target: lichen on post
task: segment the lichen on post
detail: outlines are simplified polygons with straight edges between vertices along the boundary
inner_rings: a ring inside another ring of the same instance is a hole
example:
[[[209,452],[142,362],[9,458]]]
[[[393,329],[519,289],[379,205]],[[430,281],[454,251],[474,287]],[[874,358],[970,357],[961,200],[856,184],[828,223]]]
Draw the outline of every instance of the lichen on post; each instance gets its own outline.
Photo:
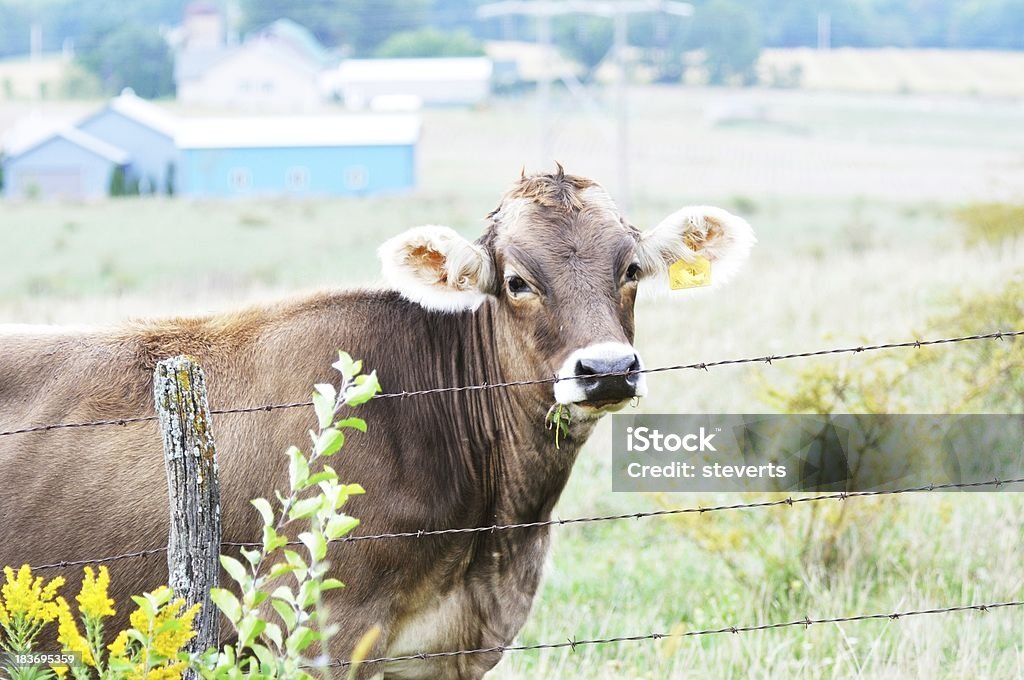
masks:
[[[210,589],[218,585],[221,532],[220,497],[216,456],[204,372],[196,361],[186,356],[177,356],[157,363],[154,373],[154,397],[162,435],[168,484],[170,515],[168,554],[169,587],[190,606],[199,602],[202,608],[193,624],[197,634],[188,647],[187,651],[201,651],[218,645],[218,612],[209,597]]]

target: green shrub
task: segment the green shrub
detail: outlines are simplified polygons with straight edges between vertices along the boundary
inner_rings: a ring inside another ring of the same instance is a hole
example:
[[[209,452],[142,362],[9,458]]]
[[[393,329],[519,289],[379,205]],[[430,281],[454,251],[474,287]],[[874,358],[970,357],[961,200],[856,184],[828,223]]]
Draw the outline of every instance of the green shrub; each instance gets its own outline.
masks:
[[[1024,235],[1024,204],[1016,204],[997,202],[987,202],[985,203],[973,203],[957,209],[953,214],[955,218],[963,227],[967,242],[971,245],[982,243],[997,243],[1005,239]]]

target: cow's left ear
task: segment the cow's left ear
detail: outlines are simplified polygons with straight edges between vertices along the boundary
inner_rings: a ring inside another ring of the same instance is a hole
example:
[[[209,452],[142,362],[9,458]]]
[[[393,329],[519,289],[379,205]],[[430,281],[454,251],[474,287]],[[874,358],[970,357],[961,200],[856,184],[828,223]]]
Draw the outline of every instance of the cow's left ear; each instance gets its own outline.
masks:
[[[709,206],[693,206],[683,208],[668,216],[653,228],[642,233],[638,246],[643,271],[660,279],[655,285],[667,290],[671,287],[686,287],[717,286],[729,280],[746,260],[756,240],[752,229],[747,221],[722,209]],[[680,278],[693,280],[692,286],[680,282]]]
[[[453,312],[475,309],[484,301],[491,282],[492,272],[490,257],[483,249],[467,240],[448,227],[429,225],[410,229],[385,242],[378,250],[385,280],[407,299],[431,310]]]

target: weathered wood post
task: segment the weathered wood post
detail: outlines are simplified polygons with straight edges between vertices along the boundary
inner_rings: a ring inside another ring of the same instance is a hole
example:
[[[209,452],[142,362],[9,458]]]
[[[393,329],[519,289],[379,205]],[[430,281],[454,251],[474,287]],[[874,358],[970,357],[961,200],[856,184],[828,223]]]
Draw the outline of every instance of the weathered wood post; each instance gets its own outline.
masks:
[[[200,366],[188,356],[178,356],[158,362],[154,372],[154,396],[162,434],[169,493],[170,523],[168,554],[169,587],[190,606],[198,602],[202,609],[193,624],[197,634],[186,649],[190,651],[201,651],[218,644],[218,611],[209,598],[210,588],[218,586],[220,544],[222,535],[219,485],[215,452],[204,374]]]

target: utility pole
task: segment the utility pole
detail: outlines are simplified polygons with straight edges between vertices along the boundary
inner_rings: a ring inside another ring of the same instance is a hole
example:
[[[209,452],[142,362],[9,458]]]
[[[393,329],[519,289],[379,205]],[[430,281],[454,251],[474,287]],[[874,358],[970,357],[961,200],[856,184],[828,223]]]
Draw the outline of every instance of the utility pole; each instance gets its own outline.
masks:
[[[670,0],[504,0],[483,5],[477,9],[478,18],[484,19],[514,15],[534,17],[538,20],[538,37],[546,62],[538,81],[539,114],[541,130],[541,167],[551,166],[553,143],[551,132],[551,93],[553,56],[551,30],[552,17],[573,14],[607,17],[613,20],[614,30],[613,58],[617,67],[616,84],[616,130],[617,200],[625,210],[629,202],[628,93],[627,51],[628,47],[628,15],[636,13],[661,13],[687,17],[692,15],[693,7],[689,3]]]
[[[817,49],[822,51],[831,49],[831,15],[827,12],[820,12],[817,16]]]

